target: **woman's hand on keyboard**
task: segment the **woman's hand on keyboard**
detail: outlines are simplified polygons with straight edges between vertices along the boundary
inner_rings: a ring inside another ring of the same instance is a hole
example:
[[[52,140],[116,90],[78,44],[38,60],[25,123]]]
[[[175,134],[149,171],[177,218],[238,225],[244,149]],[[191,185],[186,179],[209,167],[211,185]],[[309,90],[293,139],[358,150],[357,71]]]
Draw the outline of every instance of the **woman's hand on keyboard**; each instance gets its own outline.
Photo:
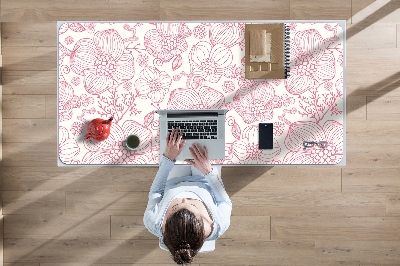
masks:
[[[173,128],[172,132],[168,132],[166,140],[166,146],[164,155],[169,159],[172,161],[174,161],[178,155],[179,155],[183,148],[186,143],[186,141],[185,140],[181,142],[183,134],[183,131],[180,131],[180,134],[178,128]]]
[[[208,158],[208,153],[206,148],[204,145],[204,151],[202,151],[198,144],[193,144],[189,149],[194,159],[192,160],[187,159],[185,161],[192,165],[200,171],[205,175],[206,175],[211,172],[211,164]]]

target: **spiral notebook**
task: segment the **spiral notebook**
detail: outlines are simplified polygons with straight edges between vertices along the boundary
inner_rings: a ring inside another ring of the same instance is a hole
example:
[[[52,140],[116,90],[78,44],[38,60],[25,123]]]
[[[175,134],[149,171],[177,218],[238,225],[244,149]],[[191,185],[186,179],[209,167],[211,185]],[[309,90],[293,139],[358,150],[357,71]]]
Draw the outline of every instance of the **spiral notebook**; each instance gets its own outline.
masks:
[[[282,23],[273,23],[269,24],[245,24],[245,77],[248,79],[285,79],[289,76],[290,52],[290,30],[289,26]]]

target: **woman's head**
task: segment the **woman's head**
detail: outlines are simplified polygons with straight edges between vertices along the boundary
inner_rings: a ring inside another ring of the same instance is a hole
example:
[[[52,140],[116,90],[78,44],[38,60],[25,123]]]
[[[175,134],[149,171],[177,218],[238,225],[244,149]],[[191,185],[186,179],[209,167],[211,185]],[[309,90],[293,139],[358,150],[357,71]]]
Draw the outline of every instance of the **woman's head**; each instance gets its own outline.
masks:
[[[205,235],[203,219],[201,217],[197,217],[190,211],[186,209],[180,209],[167,218],[163,235],[165,245],[166,245],[171,253],[174,260],[177,264],[191,263],[194,257],[195,257],[202,246],[206,237]]]

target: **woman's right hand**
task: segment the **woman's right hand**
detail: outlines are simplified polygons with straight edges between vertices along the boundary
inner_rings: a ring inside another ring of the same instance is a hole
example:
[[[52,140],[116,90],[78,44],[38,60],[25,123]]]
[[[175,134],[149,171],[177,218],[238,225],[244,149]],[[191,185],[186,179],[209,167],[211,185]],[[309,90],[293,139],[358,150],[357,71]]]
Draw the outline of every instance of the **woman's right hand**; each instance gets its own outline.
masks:
[[[192,147],[189,147],[190,152],[194,159],[190,160],[191,159],[186,159],[185,161],[192,165],[200,171],[205,175],[206,175],[211,172],[211,164],[208,158],[208,152],[205,146],[204,147],[204,152],[202,151],[198,145],[199,144],[192,144]]]

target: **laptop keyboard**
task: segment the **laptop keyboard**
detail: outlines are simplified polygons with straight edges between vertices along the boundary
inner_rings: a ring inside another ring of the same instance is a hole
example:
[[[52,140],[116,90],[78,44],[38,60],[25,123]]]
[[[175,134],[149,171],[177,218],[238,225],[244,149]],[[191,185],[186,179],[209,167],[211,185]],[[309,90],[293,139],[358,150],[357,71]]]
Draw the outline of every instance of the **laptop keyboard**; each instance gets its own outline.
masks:
[[[196,120],[174,121],[168,121],[168,132],[171,132],[173,128],[178,128],[184,131],[183,139],[217,139],[217,120],[212,120],[206,119],[208,120]]]

